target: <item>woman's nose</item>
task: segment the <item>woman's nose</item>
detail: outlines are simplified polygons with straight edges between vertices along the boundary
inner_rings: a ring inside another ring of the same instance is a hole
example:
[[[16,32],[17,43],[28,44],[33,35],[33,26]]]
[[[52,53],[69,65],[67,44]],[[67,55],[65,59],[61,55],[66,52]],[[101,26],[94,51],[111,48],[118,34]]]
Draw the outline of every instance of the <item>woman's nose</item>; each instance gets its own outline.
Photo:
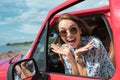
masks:
[[[67,31],[67,37],[71,36],[71,32],[69,31]]]

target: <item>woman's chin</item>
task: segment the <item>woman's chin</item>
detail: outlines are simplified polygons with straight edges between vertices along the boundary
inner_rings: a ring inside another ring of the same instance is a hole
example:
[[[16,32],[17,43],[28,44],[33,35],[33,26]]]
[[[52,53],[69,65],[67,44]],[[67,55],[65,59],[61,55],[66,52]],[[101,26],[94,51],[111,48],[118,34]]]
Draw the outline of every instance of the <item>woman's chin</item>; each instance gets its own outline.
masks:
[[[73,43],[69,43],[69,45],[71,48],[75,48],[77,46]]]

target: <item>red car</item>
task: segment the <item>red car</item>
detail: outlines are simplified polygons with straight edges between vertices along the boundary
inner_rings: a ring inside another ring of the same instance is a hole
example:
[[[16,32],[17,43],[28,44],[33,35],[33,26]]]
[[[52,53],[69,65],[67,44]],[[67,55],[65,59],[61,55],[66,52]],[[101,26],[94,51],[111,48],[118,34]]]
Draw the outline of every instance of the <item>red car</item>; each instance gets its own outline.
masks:
[[[20,64],[27,62],[27,64],[28,66],[30,62],[34,63],[32,65],[33,68],[34,66],[34,70],[32,74],[26,77],[26,80],[31,80],[32,77],[35,80],[97,80],[101,79],[105,80],[102,78],[96,78],[80,76],[66,75],[64,73],[64,69],[59,60],[59,59],[58,55],[55,54],[50,51],[49,46],[50,44],[56,40],[57,42],[57,35],[54,29],[54,23],[59,16],[61,16],[61,13],[65,13],[60,11],[62,11],[67,9],[77,4],[82,4],[80,3],[84,1],[82,0],[67,0],[67,1],[51,10],[44,21],[44,22],[41,27],[28,53],[23,56],[22,59],[30,59],[28,60],[22,60],[15,63],[9,64],[8,65],[9,61],[1,63],[0,66],[0,80],[6,80],[4,79],[13,80],[17,78],[15,71],[17,71],[16,68],[17,65]],[[78,10],[70,12],[65,11],[68,13],[73,14],[83,19],[93,28],[91,34],[92,35],[98,37],[103,43],[105,47],[108,52],[108,55],[113,63],[115,67],[115,72],[111,79],[109,80],[119,80],[120,78],[119,74],[120,68],[120,56],[119,51],[120,45],[120,25],[119,27],[120,19],[120,15],[119,17],[120,11],[120,1],[118,0],[109,0],[109,4],[110,5],[97,8],[88,9],[84,10]],[[3,66],[3,63],[7,64],[7,66]],[[7,75],[6,73],[7,71]]]

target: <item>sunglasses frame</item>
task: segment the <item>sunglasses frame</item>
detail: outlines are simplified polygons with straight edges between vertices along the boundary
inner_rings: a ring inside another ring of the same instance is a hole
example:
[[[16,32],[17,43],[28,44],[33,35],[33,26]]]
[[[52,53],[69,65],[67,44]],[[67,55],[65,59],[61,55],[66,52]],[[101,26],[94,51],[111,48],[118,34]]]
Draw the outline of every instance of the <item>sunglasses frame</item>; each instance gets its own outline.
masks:
[[[71,26],[68,30],[69,30],[71,34],[76,34],[78,32],[78,28],[74,26],[72,28]],[[59,32],[59,35],[62,37],[66,37],[67,35],[67,30],[62,30]]]

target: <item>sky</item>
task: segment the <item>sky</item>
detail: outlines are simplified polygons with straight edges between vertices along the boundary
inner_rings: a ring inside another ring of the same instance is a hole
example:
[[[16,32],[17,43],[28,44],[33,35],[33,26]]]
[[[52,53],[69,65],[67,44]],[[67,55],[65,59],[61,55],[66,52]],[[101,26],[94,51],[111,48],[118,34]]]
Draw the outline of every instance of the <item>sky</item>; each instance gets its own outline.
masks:
[[[8,43],[13,43],[29,41],[33,41],[35,39],[36,35],[40,28],[46,16],[50,10],[59,4],[65,1],[66,0],[0,0],[0,45],[4,45]],[[87,0],[83,3],[82,4],[84,5],[80,5],[79,8],[80,9],[86,9],[91,7],[95,7],[99,6],[108,5],[108,0]],[[87,6],[82,6],[85,5]]]

